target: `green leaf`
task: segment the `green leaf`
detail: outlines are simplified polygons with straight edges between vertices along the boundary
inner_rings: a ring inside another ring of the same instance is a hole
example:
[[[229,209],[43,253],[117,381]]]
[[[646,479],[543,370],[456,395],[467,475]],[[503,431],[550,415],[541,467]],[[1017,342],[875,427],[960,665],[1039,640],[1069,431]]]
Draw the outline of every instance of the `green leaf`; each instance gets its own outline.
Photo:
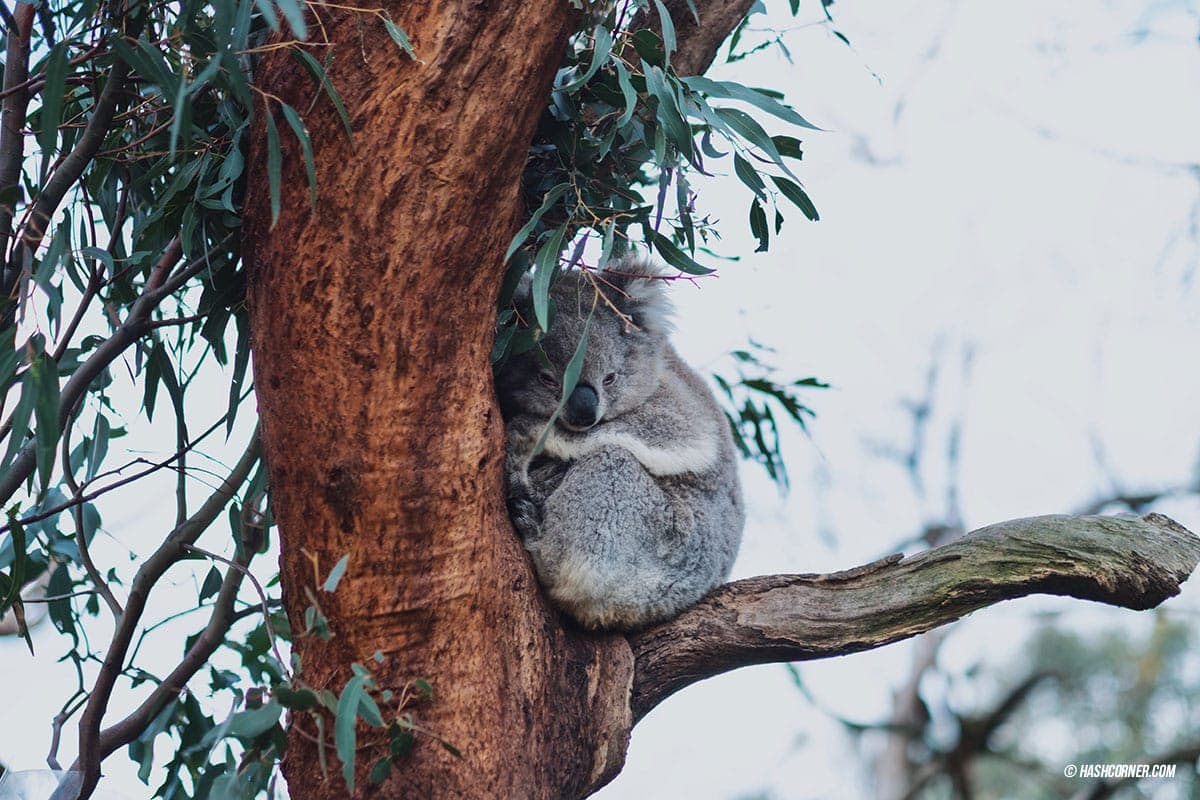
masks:
[[[324,591],[331,593],[335,592],[347,568],[349,557],[348,553],[341,557],[330,572],[323,586]]]
[[[88,450],[88,468],[83,473],[89,481],[94,478],[104,463],[104,456],[108,456],[108,440],[112,438],[113,432],[112,426],[109,426],[108,417],[97,413],[95,425],[91,428],[91,444]]]
[[[288,49],[300,62],[324,90],[334,107],[346,133],[348,141],[353,145],[353,132],[350,120],[342,99],[327,74],[327,64],[332,58],[332,52],[327,57],[327,61],[325,66],[318,62],[312,55],[302,48],[297,47]]]
[[[703,275],[712,273],[714,270],[704,267],[678,248],[669,238],[656,231],[649,231],[649,240],[667,263],[683,272],[693,275]]]
[[[771,138],[781,156],[786,157],[793,158],[798,160],[802,158],[802,152],[800,148],[801,141],[794,137],[783,135],[771,136]]]
[[[380,711],[374,699],[364,691],[360,698],[360,703],[358,713],[369,725],[382,728],[385,724]]]
[[[61,431],[59,425],[60,400],[59,395],[60,388],[56,364],[44,353],[40,353],[32,362],[29,369],[30,387],[34,394],[34,413],[37,424],[35,435],[36,441],[37,470],[43,491],[49,488],[49,482],[57,452],[57,446]]]
[[[591,60],[587,69],[583,74],[561,87],[559,91],[570,93],[587,83],[596,73],[608,58],[611,52],[613,41],[611,32],[602,24],[596,27],[593,35],[594,41]]]
[[[268,101],[266,108],[267,158],[268,177],[271,211],[271,229],[277,222],[280,214],[281,182],[281,172],[282,158],[278,133]]]
[[[794,125],[814,130],[823,130],[805,119],[792,109],[761,91],[733,82],[713,80],[702,76],[691,76],[680,79],[688,88],[708,96],[738,100],[749,103],[768,113]]]
[[[399,729],[399,726],[393,726],[393,733],[390,739],[389,746],[389,750],[393,761],[397,759],[404,758],[411,750],[415,741],[415,735],[410,731]]]
[[[62,121],[62,114],[66,76],[68,71],[67,42],[60,42],[51,49],[46,62],[45,81],[41,94],[42,104],[38,137],[37,141],[42,154],[41,173],[44,177],[53,158],[57,143],[59,126]]]
[[[173,112],[169,135],[169,158],[174,160],[184,120],[188,115],[186,111],[189,106],[188,102],[189,88],[186,78],[181,76],[173,105]]]
[[[272,689],[272,696],[281,706],[297,711],[306,711],[316,708],[320,702],[316,693],[309,689],[294,689],[283,684]]]
[[[249,336],[249,322],[244,313],[239,313],[236,318],[236,324],[238,333],[234,361],[234,367],[228,395],[226,423],[226,436],[231,435],[237,411],[241,404],[243,388],[248,367],[250,351]]]
[[[677,48],[676,33],[673,21],[668,10],[661,0],[655,0],[660,21],[661,29],[665,52],[666,63],[669,64],[670,56]]]
[[[364,677],[355,675],[347,683],[338,701],[334,724],[334,736],[335,750],[339,759],[342,763],[342,773],[350,794],[354,793],[354,773],[356,750],[356,725],[360,700],[363,693]]]
[[[572,184],[564,182],[557,185],[547,191],[543,198],[543,202],[526,223],[517,233],[510,242],[509,246],[506,251],[504,261],[508,262],[532,232],[540,220],[570,188]]]
[[[317,187],[313,154],[310,137],[301,117],[296,110],[286,103],[281,103],[281,107],[286,119],[300,143],[302,147],[305,163],[307,177],[310,190],[310,200],[312,208],[315,212],[317,200]]]
[[[714,108],[714,114],[707,117],[712,122],[724,126],[727,131],[731,130],[746,141],[762,150],[767,156],[789,176],[795,177],[791,171],[783,161],[773,141],[757,121],[744,112],[731,108]]]
[[[679,152],[691,161],[694,157],[694,149],[691,129],[681,114],[675,93],[668,84],[665,74],[659,68],[646,64],[644,66],[648,91],[658,100],[657,116],[667,135]],[[660,167],[664,165],[660,159]]]
[[[769,244],[770,232],[768,227],[764,208],[759,200],[755,199],[750,207],[749,220],[752,233],[759,242],[755,252],[764,252],[768,250]]]
[[[532,288],[532,296],[536,320],[542,330],[549,330],[549,289],[553,275],[557,270],[559,258],[567,226],[563,225],[557,228],[540,248],[535,259],[535,270]]]
[[[304,14],[303,5],[297,0],[276,0],[277,5],[296,38],[303,41],[307,39],[307,29]]]
[[[389,35],[402,51],[415,60],[416,58],[414,49],[405,31],[385,16],[382,20]]]
[[[9,328],[0,338],[4,341],[0,346],[0,396],[4,396],[15,379],[22,352],[14,346],[15,328]]]
[[[279,19],[271,0],[255,0],[255,5],[272,31],[278,33],[280,29]]]
[[[390,758],[380,758],[373,766],[370,771],[368,778],[369,782],[374,785],[382,783],[390,776],[392,765]]]
[[[214,564],[210,569],[200,589],[199,600],[203,601],[217,593],[221,587],[222,581],[222,575]]]
[[[815,206],[804,190],[797,183],[782,177],[772,176],[772,180],[789,201],[798,207],[810,221],[819,221],[819,214]]]
[[[590,313],[587,317],[575,350],[564,370],[561,395],[559,403],[546,426],[543,430],[533,450],[534,457],[540,453],[544,447],[545,441],[557,419],[566,405],[567,401],[577,384],[585,358],[586,348],[590,326],[594,314]]]
[[[228,734],[236,737],[250,739],[254,738],[265,732],[277,723],[282,713],[283,707],[275,702],[270,702],[258,708],[239,712],[231,718],[228,728]]]
[[[10,428],[8,436],[8,446],[3,460],[0,464],[0,473],[6,471],[12,461],[24,447],[29,431],[29,424],[33,416],[37,393],[28,369],[22,379],[20,398],[10,417]]]
[[[734,164],[735,172],[741,181],[754,192],[755,196],[760,200],[766,200],[766,185],[758,173],[751,164],[738,154],[734,153]]]
[[[633,87],[629,73],[623,62],[617,59],[614,63],[617,73],[618,84],[624,99],[625,107],[623,112],[615,124],[617,128],[623,128],[630,120],[636,111],[638,95]]]
[[[25,569],[28,562],[26,550],[26,541],[25,530],[11,509],[8,513],[8,521],[13,557],[12,567],[9,576],[0,576],[8,580],[7,590],[0,602],[0,615],[6,612],[20,598],[20,591],[25,581]]]

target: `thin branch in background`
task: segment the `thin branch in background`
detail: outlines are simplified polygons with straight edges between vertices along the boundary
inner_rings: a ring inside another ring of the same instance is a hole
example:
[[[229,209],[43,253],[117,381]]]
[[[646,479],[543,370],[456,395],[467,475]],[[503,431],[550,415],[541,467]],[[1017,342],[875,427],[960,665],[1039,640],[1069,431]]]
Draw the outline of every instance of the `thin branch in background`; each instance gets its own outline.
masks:
[[[52,770],[61,771],[62,767],[57,758],[58,749],[60,745],[62,729],[72,716],[82,708],[87,701],[87,693],[81,689],[77,690],[65,703],[52,720],[52,734],[50,747],[46,757],[46,763]]]
[[[187,556],[187,549],[214,521],[244,483],[259,460],[259,435],[256,429],[244,453],[225,481],[184,524],[175,528],[161,545],[143,563],[134,577],[124,611],[117,623],[107,652],[79,724],[79,756],[75,765],[82,774],[81,797],[89,797],[100,777],[100,762],[112,750],[104,751],[106,746],[124,737],[132,723],[128,717],[119,724],[118,732],[101,735],[100,726],[118,676],[122,671],[133,635],[139,624],[152,589],[170,567]],[[232,581],[240,585],[241,573],[231,569],[222,588],[223,597]],[[201,636],[207,644],[212,638]],[[218,616],[214,606],[213,621]]]
[[[230,568],[225,575],[208,623],[176,667],[160,682],[146,699],[131,713],[99,734],[96,743],[95,762],[96,766],[95,779],[99,777],[99,762],[138,737],[169,701],[177,698],[193,675],[206,664],[211,656],[224,641],[232,623],[233,609],[243,577],[249,574],[246,567],[255,554],[250,551],[241,551],[237,561],[228,561]],[[81,759],[75,763],[85,772],[83,784],[89,793],[95,782],[86,771],[90,757],[85,762],[81,745]],[[82,789],[80,795],[85,796]]]
[[[255,576],[238,563],[213,552],[191,545],[185,545],[186,549],[209,558],[226,564],[232,568],[242,571],[251,582],[260,598],[260,604],[258,608],[261,612],[264,622],[264,628],[267,634],[273,654],[287,678],[291,680],[290,670],[278,647],[276,634],[270,619],[270,601],[262,585]]]
[[[171,269],[181,256],[181,242],[176,236],[168,246],[153,269],[141,295],[133,304],[124,322],[119,325],[112,335],[98,346],[91,355],[71,376],[61,390],[59,415],[60,425],[64,425],[92,381],[130,346],[135,344],[145,333],[150,314],[160,303],[188,281],[208,268],[207,258],[210,253],[226,244],[228,236],[203,255],[181,269],[171,273]],[[34,470],[36,463],[34,442],[28,442],[14,460],[8,472],[0,478],[0,503],[7,503]]]
[[[109,129],[130,68],[125,61],[118,59],[113,64],[104,87],[92,110],[92,115],[72,151],[63,158],[61,164],[55,169],[26,213],[26,220],[19,238],[19,245],[13,249],[9,262],[10,273],[20,274],[26,252],[32,253],[41,242],[52,216],[70,189],[79,179],[98,151]]]
[[[18,523],[26,525],[49,518],[82,503],[89,502],[161,470],[171,468],[180,455],[176,452],[164,460],[153,462],[140,458],[114,469],[98,474],[81,486],[85,488],[100,480],[117,475],[136,464],[150,464],[148,468],[92,492],[83,494],[78,497],[21,518]],[[188,444],[187,451],[193,450],[213,433],[225,426],[228,415],[228,410],[199,436]],[[254,390],[250,386],[239,399],[239,404],[247,398]],[[8,532],[10,528],[9,524],[0,525],[0,534]]]
[[[0,112],[0,192],[19,192],[24,148],[24,125],[29,99],[28,91],[22,88],[28,77],[28,67],[34,7],[31,3],[17,2],[14,13],[9,16],[4,68],[4,97]],[[16,202],[16,197],[0,198],[0,263],[4,260],[11,234]],[[6,317],[9,304],[14,304],[6,268],[0,272],[2,291],[0,295],[0,318]]]
[[[73,517],[76,531],[75,538],[81,561],[90,580],[109,608],[115,620],[119,619],[123,612],[120,605],[107,582],[103,578],[93,562],[83,520],[83,504],[79,503],[73,507]],[[63,478],[74,498],[79,499],[81,492],[80,487],[75,479],[70,461],[70,436],[73,426],[74,418],[72,417],[63,431],[61,443],[61,456],[63,467]]]

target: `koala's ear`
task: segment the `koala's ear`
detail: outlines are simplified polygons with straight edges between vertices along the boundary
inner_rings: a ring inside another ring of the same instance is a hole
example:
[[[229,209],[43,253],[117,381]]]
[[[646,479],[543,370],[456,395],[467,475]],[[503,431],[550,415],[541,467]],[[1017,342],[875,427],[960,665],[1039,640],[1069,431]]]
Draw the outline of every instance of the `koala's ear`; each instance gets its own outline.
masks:
[[[628,315],[639,329],[653,334],[668,335],[673,329],[673,306],[669,299],[663,270],[650,260],[633,256],[628,256],[608,264],[602,274],[604,280],[616,290],[609,293],[613,303],[624,313]]]

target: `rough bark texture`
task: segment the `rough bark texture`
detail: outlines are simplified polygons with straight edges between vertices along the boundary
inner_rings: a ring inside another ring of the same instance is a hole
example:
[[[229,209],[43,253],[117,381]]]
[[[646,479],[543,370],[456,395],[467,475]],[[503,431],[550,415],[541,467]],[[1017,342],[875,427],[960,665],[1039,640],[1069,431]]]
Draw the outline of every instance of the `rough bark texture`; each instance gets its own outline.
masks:
[[[544,606],[522,550],[509,525],[501,493],[502,424],[494,403],[489,363],[502,254],[517,224],[518,184],[527,148],[573,21],[566,1],[391,3],[389,11],[414,44],[417,61],[402,56],[377,17],[322,10],[320,34],[336,45],[319,49],[317,58],[334,54],[330,74],[353,118],[353,148],[324,100],[305,116],[316,150],[320,204],[310,212],[301,155],[278,116],[284,142],[283,210],[272,231],[260,116],[246,216],[257,390],[273,499],[284,544],[281,564],[286,605],[297,632],[314,592],[335,638],[298,637],[303,680],[338,691],[351,676],[350,662],[368,663],[377,650],[386,658],[375,670],[385,687],[424,677],[434,685],[434,700],[414,707],[418,721],[462,750],[461,762],[428,737],[420,737],[409,762],[373,794],[382,797],[565,797],[613,774],[622,762],[630,722],[627,697],[633,663],[625,640],[565,632]],[[284,771],[296,798],[345,797],[337,763],[323,782],[314,746],[293,732]],[[317,89],[295,58],[279,53],[260,64],[260,86],[299,109],[307,109]],[[335,595],[321,592],[320,582],[343,554],[349,554],[349,568]],[[364,745],[358,756],[360,788],[379,751]]]
[[[1139,518],[1046,516],[1005,522],[983,528],[955,541],[904,560],[899,554],[849,571],[823,575],[780,575],[752,578],[726,585],[675,620],[630,638],[637,659],[632,703],[636,720],[679,688],[730,669],[751,664],[824,658],[870,649],[923,633],[993,603],[1037,593],[1068,596],[1141,610],[1151,608],[1177,593],[1200,559],[1200,539],[1165,516],[1154,514]]]

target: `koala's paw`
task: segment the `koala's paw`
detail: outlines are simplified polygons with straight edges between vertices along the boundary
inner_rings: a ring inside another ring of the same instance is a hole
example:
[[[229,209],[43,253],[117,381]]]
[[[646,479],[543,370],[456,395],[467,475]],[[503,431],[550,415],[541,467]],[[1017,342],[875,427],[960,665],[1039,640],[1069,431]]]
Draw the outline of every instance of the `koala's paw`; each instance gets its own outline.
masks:
[[[522,494],[507,497],[507,505],[510,518],[519,534],[527,541],[540,537],[542,516],[540,507],[527,495]]]

